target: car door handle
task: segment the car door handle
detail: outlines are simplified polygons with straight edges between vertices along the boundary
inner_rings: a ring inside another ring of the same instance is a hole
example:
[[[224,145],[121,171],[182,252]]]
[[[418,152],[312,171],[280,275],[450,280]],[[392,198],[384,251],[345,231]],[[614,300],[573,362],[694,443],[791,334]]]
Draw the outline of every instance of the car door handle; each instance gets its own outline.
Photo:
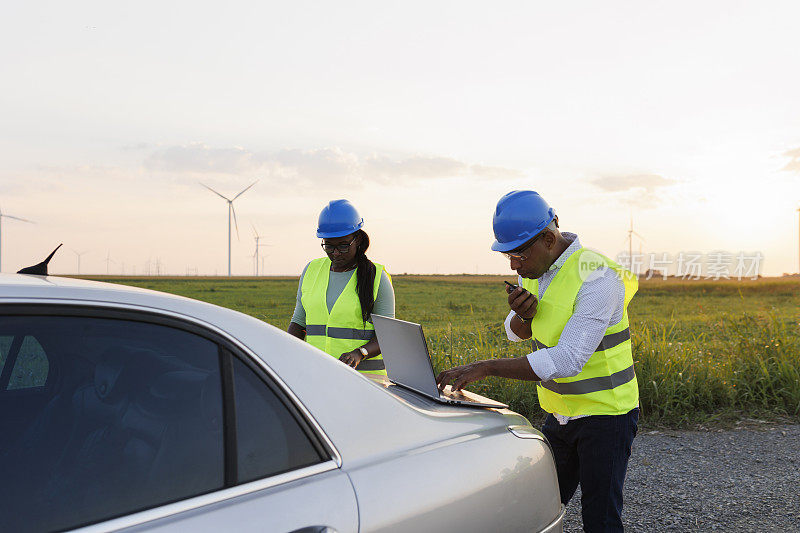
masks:
[[[294,530],[289,533],[338,533],[337,529],[327,526],[309,526]]]

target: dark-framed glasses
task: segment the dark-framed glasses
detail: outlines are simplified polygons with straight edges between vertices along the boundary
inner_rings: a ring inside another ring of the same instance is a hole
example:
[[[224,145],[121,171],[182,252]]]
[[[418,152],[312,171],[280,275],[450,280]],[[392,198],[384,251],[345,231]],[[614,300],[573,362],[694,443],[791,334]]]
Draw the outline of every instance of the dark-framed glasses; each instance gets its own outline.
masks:
[[[322,242],[321,246],[326,253],[333,253],[336,249],[341,253],[346,253],[349,249],[352,244],[355,240],[355,236],[352,240],[346,243],[332,244]]]
[[[541,232],[538,234],[521,248],[513,251],[507,252],[501,252],[503,256],[510,260],[524,261],[528,259],[531,255],[527,252],[544,232]]]

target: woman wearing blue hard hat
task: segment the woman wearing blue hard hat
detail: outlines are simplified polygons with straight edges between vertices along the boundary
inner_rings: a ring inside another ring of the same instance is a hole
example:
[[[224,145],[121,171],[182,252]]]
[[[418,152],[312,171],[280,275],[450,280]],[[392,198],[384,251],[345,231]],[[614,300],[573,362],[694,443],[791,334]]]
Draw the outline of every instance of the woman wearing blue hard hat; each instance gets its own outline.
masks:
[[[332,200],[320,213],[316,235],[322,239],[321,245],[326,255],[307,264],[302,273],[298,289],[296,306],[288,329],[289,333],[324,351],[363,373],[386,375],[384,363],[370,318],[371,313],[394,317],[395,298],[391,280],[383,265],[371,262],[366,255],[370,240],[363,228],[363,219],[349,200]]]

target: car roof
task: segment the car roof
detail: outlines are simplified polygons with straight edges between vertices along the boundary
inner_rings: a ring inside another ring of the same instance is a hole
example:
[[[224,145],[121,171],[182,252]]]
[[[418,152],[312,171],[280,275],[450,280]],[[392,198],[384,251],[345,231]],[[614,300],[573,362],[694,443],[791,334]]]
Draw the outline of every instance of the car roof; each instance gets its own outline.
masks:
[[[137,307],[177,314],[208,322],[212,324],[226,316],[250,317],[236,311],[190,298],[163,292],[120,284],[65,277],[16,274],[0,274],[0,301],[13,299],[38,300],[56,300],[66,303],[95,303]]]
[[[167,300],[171,299],[175,300],[194,301],[187,298],[170,294],[132,286],[67,277],[18,274],[0,274],[0,285],[3,289],[2,296],[22,296],[34,294],[40,297],[46,297],[61,298],[83,294],[95,298],[100,297],[104,294],[110,298],[125,300],[126,295],[147,293],[155,297]]]

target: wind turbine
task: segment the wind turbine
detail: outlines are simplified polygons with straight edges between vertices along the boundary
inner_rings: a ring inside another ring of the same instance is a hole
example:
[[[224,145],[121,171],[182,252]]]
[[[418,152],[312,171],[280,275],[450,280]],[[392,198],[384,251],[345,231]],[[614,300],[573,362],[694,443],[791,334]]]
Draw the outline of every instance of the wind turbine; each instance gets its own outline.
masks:
[[[254,260],[255,274],[255,276],[258,276],[258,259],[260,259],[260,266],[262,274],[262,276],[265,269],[264,265],[265,259],[267,256],[268,258],[268,254],[266,254],[257,258],[255,252],[252,256],[247,256]]]
[[[253,256],[255,264],[255,274],[256,278],[259,274],[259,268],[258,270],[259,261],[259,257],[258,253],[259,247],[263,247],[272,246],[269,244],[260,244],[259,240],[263,238],[263,237],[259,235],[254,225],[251,223],[254,235],[255,243],[255,250]]]
[[[26,219],[6,214],[5,215],[0,208],[0,251],[2,244],[2,219],[3,217],[20,221],[30,223],[34,223],[34,222]],[[0,256],[0,271],[2,271],[1,254]]]
[[[633,267],[632,244],[634,234],[641,239],[640,244],[640,255],[641,253],[641,241],[645,240],[643,236],[638,233],[634,231],[633,227],[632,214],[630,220],[630,228],[627,233],[629,234],[627,238],[629,246],[629,258],[631,270],[632,271]]]
[[[79,252],[73,249],[70,249],[76,254],[77,258],[77,273],[79,276],[80,272],[80,260],[81,256],[88,252],[88,251]]]
[[[229,199],[211,188],[200,182],[201,185],[222,198],[228,203],[228,258],[228,277],[231,277],[231,214],[233,214],[233,218],[237,234],[237,239],[239,238],[238,229],[238,223],[236,219],[235,209],[233,207],[233,202],[246,191],[258,182],[257,180],[241,191],[231,199]]]
[[[110,271],[109,264],[112,263],[116,264],[116,262],[110,259],[110,249],[107,254],[107,257],[105,261],[107,265],[107,275],[111,274],[110,273]]]

